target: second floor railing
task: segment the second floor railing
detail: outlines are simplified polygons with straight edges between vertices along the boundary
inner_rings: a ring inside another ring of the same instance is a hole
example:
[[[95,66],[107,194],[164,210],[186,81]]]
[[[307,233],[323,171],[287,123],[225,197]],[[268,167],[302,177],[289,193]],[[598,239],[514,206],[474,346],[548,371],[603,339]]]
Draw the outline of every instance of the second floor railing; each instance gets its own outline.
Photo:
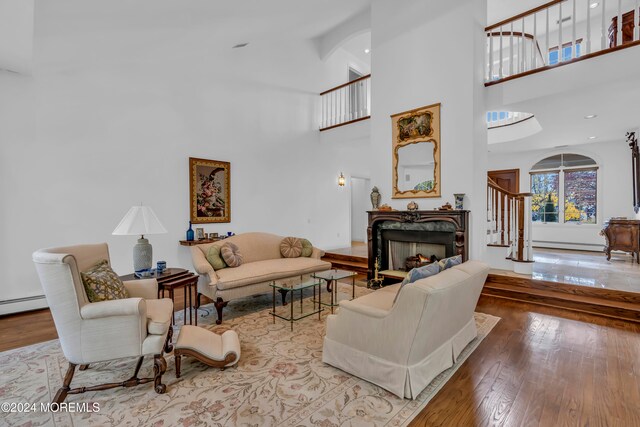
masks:
[[[370,118],[371,94],[371,74],[369,74],[321,93],[321,116],[320,131],[326,130],[363,120]]]
[[[485,81],[489,85],[560,65],[584,59],[608,52],[640,44],[640,0],[555,0],[485,28],[487,40],[487,51]]]

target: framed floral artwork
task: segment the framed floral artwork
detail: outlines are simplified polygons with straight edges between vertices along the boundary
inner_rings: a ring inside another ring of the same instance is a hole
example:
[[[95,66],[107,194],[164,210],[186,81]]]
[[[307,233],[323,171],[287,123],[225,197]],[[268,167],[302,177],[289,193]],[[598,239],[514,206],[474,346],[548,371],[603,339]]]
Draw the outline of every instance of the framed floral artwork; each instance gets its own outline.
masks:
[[[190,190],[190,212],[191,222],[196,224],[201,223],[222,223],[231,221],[230,186],[230,163],[221,161],[196,158],[189,158]]]

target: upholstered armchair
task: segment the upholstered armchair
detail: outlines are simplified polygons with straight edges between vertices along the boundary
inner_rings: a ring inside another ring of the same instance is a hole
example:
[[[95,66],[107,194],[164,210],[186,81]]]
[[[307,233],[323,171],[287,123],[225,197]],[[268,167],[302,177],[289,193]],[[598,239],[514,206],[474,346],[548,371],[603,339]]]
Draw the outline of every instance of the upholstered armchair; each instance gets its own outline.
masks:
[[[166,385],[162,384],[161,378],[166,369],[166,363],[162,351],[170,352],[172,348],[170,343],[173,332],[171,325],[173,302],[169,299],[158,299],[156,279],[148,279],[123,282],[131,298],[90,303],[79,272],[85,271],[102,260],[109,261],[108,247],[105,243],[38,250],[32,256],[53,317],[63,351],[69,365],[63,384],[54,397],[54,402],[62,403],[67,395],[119,387],[129,387],[154,381],[155,391],[161,394],[166,391]],[[80,365],[80,370],[88,369],[89,364],[126,357],[139,357],[133,376],[126,381],[72,389],[70,387],[76,366]],[[145,355],[154,355],[154,378],[137,378]]]

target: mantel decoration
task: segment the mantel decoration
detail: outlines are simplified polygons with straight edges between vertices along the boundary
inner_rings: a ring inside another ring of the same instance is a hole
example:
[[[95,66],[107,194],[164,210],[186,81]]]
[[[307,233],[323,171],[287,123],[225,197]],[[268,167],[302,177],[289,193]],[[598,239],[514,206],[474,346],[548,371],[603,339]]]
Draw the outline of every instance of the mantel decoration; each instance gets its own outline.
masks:
[[[378,186],[374,186],[372,189],[370,196],[371,201],[372,205],[372,210],[378,210],[379,206],[380,206],[381,196],[377,187]]]
[[[222,161],[202,159],[198,158],[189,158],[190,194],[190,210],[191,222],[195,224],[210,223],[222,223],[231,221],[230,188],[230,163]]]
[[[391,116],[392,126],[393,198],[428,198],[441,196],[440,166],[440,105],[439,103],[396,114]]]
[[[463,210],[464,208],[464,199],[465,193],[456,193],[454,194],[455,202],[455,209],[458,210]]]

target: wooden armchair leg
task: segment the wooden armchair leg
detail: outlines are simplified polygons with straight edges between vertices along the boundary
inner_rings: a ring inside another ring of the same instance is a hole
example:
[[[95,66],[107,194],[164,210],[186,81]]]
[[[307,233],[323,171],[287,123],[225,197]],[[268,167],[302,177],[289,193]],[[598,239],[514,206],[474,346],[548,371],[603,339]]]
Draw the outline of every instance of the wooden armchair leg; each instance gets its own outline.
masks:
[[[83,371],[89,368],[90,365],[88,364],[83,364],[79,366],[79,370],[82,371]]]
[[[64,378],[62,387],[59,389],[55,395],[52,403],[60,404],[65,400],[67,395],[70,390],[70,385],[74,375],[75,369],[77,365],[69,362],[69,366]]]
[[[173,334],[173,329],[171,325],[170,324],[164,347],[164,351],[165,353],[169,353],[173,350],[173,346],[171,342]]]
[[[162,376],[166,371],[167,363],[162,354],[155,354],[154,357],[154,388],[157,394],[164,394],[166,391],[166,385],[162,383]]]
[[[214,303],[214,305],[217,311],[218,317],[217,321],[216,319],[216,324],[221,324],[222,320],[222,318],[223,308],[227,306],[228,302],[229,301],[223,301],[222,297],[218,297]]]

